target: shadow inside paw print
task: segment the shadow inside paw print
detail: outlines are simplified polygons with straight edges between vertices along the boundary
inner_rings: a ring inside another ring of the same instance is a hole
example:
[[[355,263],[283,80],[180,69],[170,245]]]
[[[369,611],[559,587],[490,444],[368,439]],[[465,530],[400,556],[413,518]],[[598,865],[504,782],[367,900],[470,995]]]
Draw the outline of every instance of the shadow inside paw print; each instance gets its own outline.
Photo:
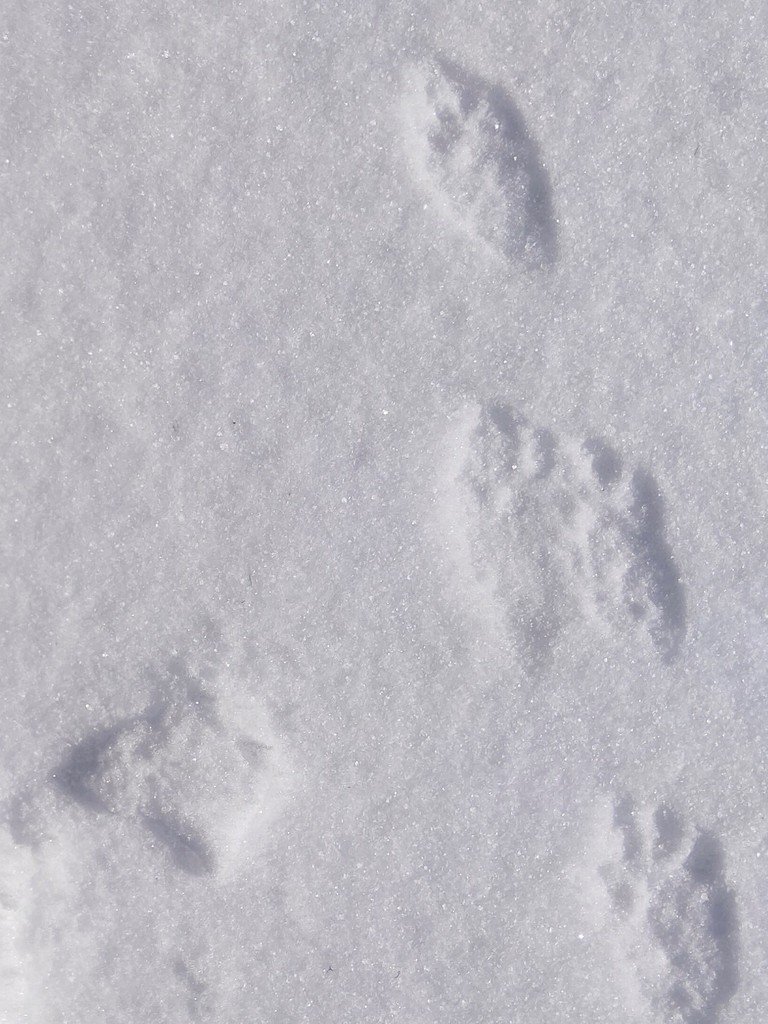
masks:
[[[664,502],[657,484],[649,470],[628,464],[609,443],[594,437],[582,442],[533,423],[515,408],[497,400],[477,409],[474,425],[463,444],[466,455],[459,483],[467,489],[459,504],[470,510],[469,545],[477,577],[493,580],[493,599],[506,613],[524,667],[538,675],[548,663],[563,630],[575,619],[592,622],[604,636],[608,630],[649,640],[662,662],[671,664],[680,654],[686,631],[686,594],[667,535]]]
[[[480,239],[500,256],[519,265],[540,268],[553,263],[557,257],[557,221],[554,211],[552,186],[537,145],[520,110],[504,88],[473,73],[450,59],[437,56],[410,70],[409,85],[403,98],[409,136],[408,155],[415,163],[418,179],[435,198],[435,208],[472,238]]]
[[[635,927],[639,941],[645,929],[663,956],[666,967],[662,977],[646,983],[648,998],[665,1022],[679,1021],[688,1024],[715,1024],[739,987],[739,924],[735,891],[727,883],[723,842],[712,832],[704,829],[691,829],[677,811],[662,803],[649,814],[626,796],[614,805],[614,825],[622,839],[622,856],[618,863],[604,865],[601,872],[622,927]]]
[[[255,736],[243,731],[244,723],[227,713],[223,704],[177,659],[170,663],[158,698],[140,714],[97,729],[74,744],[51,775],[51,781],[62,794],[94,815],[114,815],[144,827],[176,867],[193,876],[216,874],[231,839],[258,809],[271,775],[270,747]]]

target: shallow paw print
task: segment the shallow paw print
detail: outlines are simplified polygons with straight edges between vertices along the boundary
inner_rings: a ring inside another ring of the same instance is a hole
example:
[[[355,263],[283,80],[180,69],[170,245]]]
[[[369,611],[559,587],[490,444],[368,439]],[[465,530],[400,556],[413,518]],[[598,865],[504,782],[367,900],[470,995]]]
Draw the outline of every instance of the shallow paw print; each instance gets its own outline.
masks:
[[[432,207],[451,225],[502,258],[523,266],[538,267],[554,262],[557,252],[556,227],[550,182],[535,143],[518,108],[505,90],[450,61],[435,57],[407,69],[402,99],[403,124],[407,155],[416,180],[432,199]]]
[[[634,638],[669,663],[679,654],[685,633],[685,594],[671,549],[666,539],[664,505],[650,472],[626,466],[620,454],[606,442],[594,438],[581,442],[529,421],[522,413],[500,401],[478,407],[462,445],[464,464],[454,479],[458,494],[450,499],[456,507],[468,509],[467,538],[460,547],[468,553],[477,579],[494,579],[493,599],[508,620],[512,642],[517,645],[523,666],[537,673],[547,664],[568,624],[581,618],[605,638],[613,632],[622,642]]]
[[[710,831],[691,826],[672,808],[664,803],[653,809],[639,807],[627,796],[614,805],[614,827],[623,841],[621,858],[599,868],[614,912],[616,938],[624,940],[629,960],[634,958],[643,991],[659,1022],[686,1024],[714,1024],[738,988],[739,934],[736,894],[726,881],[724,844]],[[648,962],[656,965],[653,970],[648,970]]]

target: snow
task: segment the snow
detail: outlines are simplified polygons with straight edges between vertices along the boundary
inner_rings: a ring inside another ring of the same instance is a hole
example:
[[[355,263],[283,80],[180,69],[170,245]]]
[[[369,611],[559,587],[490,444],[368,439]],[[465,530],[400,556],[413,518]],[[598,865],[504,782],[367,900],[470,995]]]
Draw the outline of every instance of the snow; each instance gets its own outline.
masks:
[[[766,13],[759,3],[403,4],[105,3],[52,1],[41,10],[12,1],[0,15],[0,451],[2,455],[0,765],[0,1022],[307,1022],[753,1024],[765,1020],[768,929],[765,666],[768,662],[765,225]]]

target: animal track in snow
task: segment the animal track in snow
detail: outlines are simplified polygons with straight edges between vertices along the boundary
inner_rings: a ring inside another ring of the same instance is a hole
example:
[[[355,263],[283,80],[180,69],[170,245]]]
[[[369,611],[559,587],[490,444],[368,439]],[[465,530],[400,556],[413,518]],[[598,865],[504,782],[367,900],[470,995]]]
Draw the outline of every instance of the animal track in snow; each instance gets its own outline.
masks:
[[[450,61],[438,58],[408,69],[403,97],[404,135],[414,176],[446,220],[507,259],[536,267],[553,262],[556,256],[556,223],[553,212],[550,182],[536,146],[517,107],[504,89],[472,74]]]
[[[614,804],[613,827],[618,842],[618,857],[600,868],[614,916],[612,926],[618,946],[637,972],[640,989],[658,1021],[668,1024],[715,1024],[738,987],[738,921],[735,897],[725,878],[725,856],[722,842],[710,831],[691,827],[674,809],[662,803],[654,808],[639,807],[627,796]]]
[[[181,958],[177,958],[173,964],[173,973],[177,981],[186,991],[186,1007],[189,1019],[193,1021],[209,1019],[215,1016],[214,1002],[209,991],[210,987],[207,981],[203,980],[194,969]]]
[[[87,735],[73,745],[51,776],[57,790],[95,815],[114,815],[130,820],[147,829],[179,869],[194,875],[218,874],[239,851],[254,825],[265,824],[281,793],[274,741],[264,742],[265,724],[248,719],[248,712],[216,697],[180,663],[175,663],[162,696],[139,715],[115,722]]]
[[[443,497],[445,526],[442,533],[451,535],[451,556],[470,592],[483,585],[518,648],[523,666],[534,671],[545,665],[566,625],[575,620],[591,622],[598,631],[645,636],[662,660],[669,663],[678,655],[685,633],[685,595],[665,531],[663,500],[652,476],[645,469],[626,467],[619,453],[598,438],[582,442],[558,436],[502,403],[471,408],[463,418],[452,441]]]

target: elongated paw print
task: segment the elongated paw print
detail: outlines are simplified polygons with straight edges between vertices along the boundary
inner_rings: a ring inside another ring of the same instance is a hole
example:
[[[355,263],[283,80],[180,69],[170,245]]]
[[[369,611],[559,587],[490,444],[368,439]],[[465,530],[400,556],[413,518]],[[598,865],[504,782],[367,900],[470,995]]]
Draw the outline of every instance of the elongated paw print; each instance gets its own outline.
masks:
[[[664,502],[652,474],[641,466],[626,466],[620,453],[598,438],[579,440],[558,435],[502,402],[469,408],[450,441],[449,478],[442,488],[443,500],[451,506],[452,536],[446,540],[464,560],[464,572],[486,581],[494,602],[502,609],[524,665],[534,671],[545,665],[567,623],[577,620],[592,624],[601,634],[646,637],[664,663],[678,656],[686,630],[685,596],[678,569],[666,535]]]
[[[659,1024],[715,1024],[738,987],[739,932],[736,894],[726,881],[724,845],[712,831],[690,826],[672,807],[662,804],[651,808],[639,806],[628,796],[615,803],[613,826],[620,840],[620,856],[598,869],[606,886],[614,916],[610,926],[627,959],[634,963],[641,989]]]
[[[404,133],[409,158],[416,181],[432,200],[435,209],[461,232],[488,246],[497,255],[522,265],[539,266],[552,262],[556,254],[556,223],[552,209],[551,186],[535,144],[516,105],[502,87],[493,84],[450,61],[437,57],[409,69],[403,97]]]

